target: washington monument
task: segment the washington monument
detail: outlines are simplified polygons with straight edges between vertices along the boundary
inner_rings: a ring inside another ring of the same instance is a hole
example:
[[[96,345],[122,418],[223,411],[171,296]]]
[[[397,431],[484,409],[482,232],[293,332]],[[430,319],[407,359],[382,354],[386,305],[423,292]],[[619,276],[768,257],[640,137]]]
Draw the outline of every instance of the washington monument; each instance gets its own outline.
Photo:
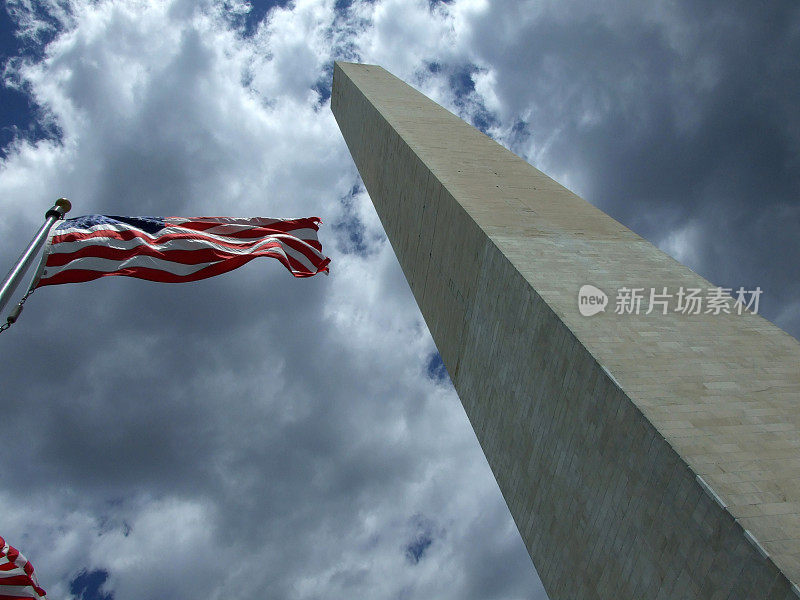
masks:
[[[336,63],[331,104],[334,115],[517,526],[551,599],[800,599],[800,413],[800,343],[741,304],[718,308],[729,295],[714,294],[715,286],[378,66]],[[707,303],[701,311],[686,310],[687,290],[701,290]]]

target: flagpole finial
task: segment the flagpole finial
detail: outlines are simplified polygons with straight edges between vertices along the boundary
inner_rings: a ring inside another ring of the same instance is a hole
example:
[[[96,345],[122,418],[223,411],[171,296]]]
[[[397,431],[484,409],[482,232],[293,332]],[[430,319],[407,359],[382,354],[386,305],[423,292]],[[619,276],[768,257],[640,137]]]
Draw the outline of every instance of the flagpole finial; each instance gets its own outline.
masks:
[[[62,219],[67,212],[72,209],[71,203],[68,199],[64,198],[59,198],[54,204],[52,208],[47,211],[46,217],[54,216],[58,219]]]

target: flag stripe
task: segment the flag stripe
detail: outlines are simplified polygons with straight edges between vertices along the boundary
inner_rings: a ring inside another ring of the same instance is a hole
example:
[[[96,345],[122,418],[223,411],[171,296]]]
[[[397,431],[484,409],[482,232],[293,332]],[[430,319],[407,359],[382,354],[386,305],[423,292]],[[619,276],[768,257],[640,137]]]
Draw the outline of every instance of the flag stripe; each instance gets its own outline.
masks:
[[[316,274],[317,270],[308,257],[290,247],[269,241],[269,245],[258,251],[246,254],[226,254],[212,249],[208,251],[210,260],[195,262],[191,256],[207,253],[206,249],[191,251],[173,251],[166,253],[151,251],[145,247],[143,253],[117,252],[113,249],[92,246],[88,251],[92,254],[80,257],[65,264],[51,264],[52,256],[47,259],[43,280],[48,280],[63,271],[77,268],[72,263],[77,263],[80,268],[85,270],[106,272],[112,274],[113,271],[134,267],[143,267],[163,270],[178,276],[190,276],[208,264],[243,257],[250,259],[265,256],[277,258],[284,255],[290,260],[291,269]],[[187,256],[176,256],[184,260],[176,260],[170,255],[180,253]]]
[[[99,244],[99,239],[112,239],[124,241],[139,240],[143,243],[158,245],[179,239],[198,240],[203,240],[233,247],[245,247],[256,242],[265,237],[273,237],[277,239],[288,239],[292,238],[301,240],[321,251],[321,246],[316,238],[316,231],[309,229],[301,229],[289,234],[281,232],[266,232],[262,235],[243,241],[238,238],[204,232],[200,233],[175,227],[165,227],[157,238],[136,229],[131,229],[119,231],[106,228],[94,228],[88,231],[84,230],[73,230],[62,234],[60,229],[52,238],[52,244],[59,248],[61,244],[85,242],[90,239],[97,238]]]
[[[157,282],[170,283],[192,282],[222,274],[237,268],[257,257],[253,256],[241,256],[225,261],[221,261],[207,266],[192,273],[181,275],[164,270],[145,266],[131,266],[108,272],[73,268],[62,271],[51,277],[40,280],[39,286],[91,281],[102,277],[119,275],[133,277]],[[279,255],[273,257],[278,259],[298,277],[308,277],[317,273],[300,270],[301,266],[292,258]]]
[[[90,257],[121,261],[136,256],[149,256],[162,258],[168,261],[184,264],[198,264],[219,261],[239,255],[251,254],[257,256],[273,248],[280,248],[281,244],[274,240],[267,240],[255,249],[243,249],[237,250],[212,247],[200,247],[196,249],[167,249],[161,250],[145,245],[139,245],[130,247],[84,246],[73,252],[52,254],[48,258],[46,263],[47,267],[57,267],[66,265],[75,260]]]
[[[7,598],[44,598],[43,591],[38,586],[30,585],[23,586],[0,586],[0,600]]]
[[[182,226],[195,227],[204,227],[208,224],[215,226],[232,224],[237,225],[242,225],[250,227],[267,227],[281,230],[286,232],[303,227],[310,227],[317,229],[322,220],[317,217],[313,217],[278,219],[273,219],[261,217],[252,217],[248,218],[234,217],[224,217],[217,216],[213,217],[193,217],[189,218],[175,217],[166,217],[165,221],[171,224]]]
[[[4,586],[25,586],[29,583],[30,579],[28,575],[23,572],[22,574],[14,575],[7,577],[3,578],[0,580]]]
[[[231,219],[227,220],[220,218],[212,221],[192,220],[183,220],[175,218],[166,218],[167,225],[182,227],[196,231],[202,231],[228,235],[236,237],[253,237],[267,235],[272,232],[283,233],[294,233],[300,229],[309,228],[316,232],[319,228],[319,220],[315,218],[276,220],[271,222],[242,222],[251,220],[245,219]]]

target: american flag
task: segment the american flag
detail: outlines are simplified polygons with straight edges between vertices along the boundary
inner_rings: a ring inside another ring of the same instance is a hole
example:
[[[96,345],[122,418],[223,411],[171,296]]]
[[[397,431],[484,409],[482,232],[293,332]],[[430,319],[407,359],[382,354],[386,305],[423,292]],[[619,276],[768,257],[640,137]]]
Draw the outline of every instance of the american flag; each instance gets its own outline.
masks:
[[[5,540],[0,535],[0,600],[22,600],[46,598],[46,592],[38,586],[31,563],[15,548],[7,544]]]
[[[315,217],[291,219],[207,217],[184,218],[176,217],[132,217],[97,215],[88,215],[63,221],[49,233],[37,275],[39,286],[89,281],[105,276],[120,275],[167,283],[196,281],[233,270],[257,257],[271,257],[280,261],[295,277],[306,277],[327,271],[330,260],[323,254],[317,235],[320,219]]]

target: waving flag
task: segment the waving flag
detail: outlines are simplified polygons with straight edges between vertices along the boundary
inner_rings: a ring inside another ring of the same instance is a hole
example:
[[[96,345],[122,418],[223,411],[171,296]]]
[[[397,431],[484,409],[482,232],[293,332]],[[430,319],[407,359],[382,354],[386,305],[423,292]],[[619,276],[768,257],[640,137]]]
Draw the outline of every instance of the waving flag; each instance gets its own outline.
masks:
[[[306,277],[328,271],[329,258],[324,255],[316,234],[320,221],[317,217],[293,219],[207,217],[186,218],[174,217],[133,217],[89,215],[63,221],[49,233],[37,275],[39,286],[89,281],[105,276],[120,275],[167,283],[196,281],[230,271],[258,257],[271,257],[280,261],[295,277]]]
[[[38,586],[31,563],[16,549],[6,543],[0,535],[0,600],[27,600],[31,598],[37,599],[42,598],[46,599],[46,592]]]

